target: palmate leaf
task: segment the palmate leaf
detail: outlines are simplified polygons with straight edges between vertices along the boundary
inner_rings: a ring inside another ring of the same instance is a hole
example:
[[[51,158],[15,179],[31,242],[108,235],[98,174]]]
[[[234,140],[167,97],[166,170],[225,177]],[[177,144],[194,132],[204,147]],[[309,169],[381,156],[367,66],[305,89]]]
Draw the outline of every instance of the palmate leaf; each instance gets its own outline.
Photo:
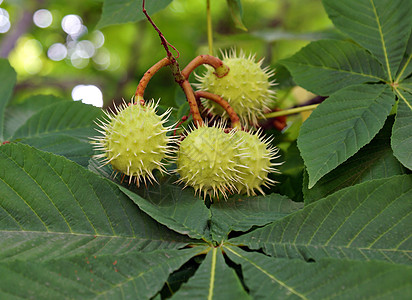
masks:
[[[251,296],[255,299],[370,299],[410,299],[412,295],[412,283],[410,279],[412,275],[412,266],[396,265],[375,261],[367,262],[332,259],[322,259],[318,262],[308,263],[298,260],[272,258],[256,252],[247,252],[235,247],[224,246],[225,252],[232,261],[241,265],[245,284],[249,290]]]
[[[168,183],[158,185],[145,187],[142,192],[141,196],[123,187],[119,188],[138,205],[140,209],[162,224],[179,233],[188,235],[193,238],[199,239],[210,240],[210,236],[208,230],[208,222],[210,218],[210,211],[205,205],[202,199],[194,195],[192,191],[188,190],[184,190],[179,186]]]
[[[369,143],[383,126],[386,118],[395,102],[395,97],[388,85],[368,85],[364,84],[360,85],[350,86],[335,93],[323,102],[310,116],[302,125],[298,141],[298,146],[305,163],[309,177],[309,188],[313,187],[316,182],[326,174],[335,168],[357,152],[360,148]]]
[[[101,18],[97,24],[97,28],[102,28],[110,25],[119,24],[130,22],[136,22],[145,19],[145,16],[142,11],[142,0],[104,0]],[[158,11],[163,9],[170,4],[174,0],[157,0],[155,1],[145,1],[145,7],[149,14],[152,15]]]
[[[211,233],[214,241],[221,241],[227,238],[228,234],[232,231],[246,231],[255,226],[262,226],[286,216],[291,213],[298,210],[303,207],[303,203],[293,202],[286,197],[278,194],[271,194],[266,196],[248,197],[241,195],[237,195],[230,198],[226,201],[219,201],[212,204],[210,209],[212,214],[211,221]]]
[[[63,298],[78,299],[122,299],[126,298],[137,299],[148,299],[156,294],[160,290],[170,274],[192,257],[198,254],[203,248],[198,247],[184,250],[158,250],[148,253],[111,254],[92,256],[79,256],[48,260],[47,262],[29,261],[0,262],[0,297],[7,299],[15,298],[55,299]]]
[[[311,43],[289,58],[281,61],[288,68],[297,84],[314,93],[320,95],[329,95],[344,87],[360,83],[385,81],[386,76],[381,64],[366,51],[358,46],[346,41],[330,40],[319,40]]]
[[[401,175],[385,179],[373,180],[343,189],[323,199],[317,201],[307,206],[303,209],[269,225],[228,241],[235,244],[245,245],[252,249],[258,249],[262,248],[265,253],[275,257],[309,259],[318,260],[325,257],[362,260],[382,260],[394,263],[405,264],[412,264],[412,238],[411,234],[412,214],[412,175]]]
[[[0,58],[0,83],[1,81],[0,90],[0,142],[2,142],[4,138],[4,118],[5,110],[13,91],[17,79],[15,78],[17,77],[16,73],[9,63],[6,59]]]
[[[408,92],[405,92],[401,90],[397,90],[398,98],[399,96],[398,107],[394,126],[393,128],[391,144],[394,152],[395,157],[406,167],[412,170],[412,93]]]
[[[171,299],[220,299],[224,300],[229,299],[251,299],[244,289],[235,271],[227,265],[223,256],[221,248],[212,248],[208,253],[206,257],[193,277],[191,277],[187,283],[183,284],[176,294],[175,293]]]
[[[378,59],[385,68],[390,82],[394,79],[404,55],[406,46],[412,29],[412,2],[409,0],[347,0],[343,1],[327,0],[323,0],[324,6],[330,18],[337,28],[350,36],[353,40],[367,49]]]
[[[390,116],[381,130],[370,143],[363,147],[355,155],[323,177],[310,189],[307,188],[308,184],[308,176],[305,171],[303,189],[305,204],[309,204],[315,201],[325,197],[343,188],[373,179],[388,178],[397,175],[405,174],[406,170],[399,161],[395,158],[390,144],[391,140],[392,127],[394,122],[393,116]]]
[[[32,115],[13,135],[11,140],[17,140],[20,142],[34,146],[39,149],[52,152],[56,154],[62,155],[86,167],[89,159],[93,152],[89,137],[93,136],[97,134],[96,129],[95,120],[103,115],[102,110],[96,107],[78,102],[71,101],[69,102],[62,102],[47,106],[43,109]]]
[[[138,250],[150,251],[157,249],[179,248],[189,243],[190,239],[169,230],[156,222],[145,214],[113,184],[63,157],[40,151],[27,145],[17,144],[8,144],[0,147],[0,250],[0,261],[25,260],[34,260],[38,261],[80,254],[86,256],[109,254],[120,254]]]

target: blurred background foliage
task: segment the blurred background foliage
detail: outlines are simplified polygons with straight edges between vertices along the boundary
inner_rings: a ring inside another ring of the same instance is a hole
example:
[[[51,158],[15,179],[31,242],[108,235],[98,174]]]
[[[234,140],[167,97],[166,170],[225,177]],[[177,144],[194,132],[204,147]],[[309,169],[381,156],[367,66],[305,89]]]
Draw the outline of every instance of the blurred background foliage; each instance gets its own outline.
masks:
[[[32,94],[52,94],[66,98],[82,98],[86,101],[103,101],[106,106],[111,104],[113,100],[120,102],[122,98],[128,100],[133,95],[139,79],[150,66],[165,56],[165,52],[161,45],[157,34],[147,21],[117,25],[96,29],[102,10],[103,0],[93,0],[50,1],[44,0],[0,0],[0,57],[8,57],[18,74],[18,80],[13,101],[16,104]],[[232,20],[226,1],[212,1],[211,6],[213,25],[215,54],[219,54],[218,49],[243,49],[248,53],[256,53],[257,58],[265,57],[265,63],[275,67],[280,59],[290,56],[311,40],[335,34],[329,30],[332,26],[323,8],[320,0],[242,0],[243,24],[248,28],[247,32],[237,28]],[[153,19],[170,43],[174,45],[180,52],[179,62],[182,67],[197,55],[208,53],[206,19],[206,0],[174,0],[164,9],[153,15]],[[173,106],[184,103],[183,94],[179,92],[179,86],[175,84],[169,70],[165,69],[155,76],[148,87],[145,96],[149,98],[162,99],[162,105]],[[279,107],[290,107],[297,101],[305,101],[308,97],[307,93],[292,88],[290,78],[283,68],[278,68],[277,80],[280,84],[278,88]],[[80,89],[75,87],[80,85],[87,85]]]

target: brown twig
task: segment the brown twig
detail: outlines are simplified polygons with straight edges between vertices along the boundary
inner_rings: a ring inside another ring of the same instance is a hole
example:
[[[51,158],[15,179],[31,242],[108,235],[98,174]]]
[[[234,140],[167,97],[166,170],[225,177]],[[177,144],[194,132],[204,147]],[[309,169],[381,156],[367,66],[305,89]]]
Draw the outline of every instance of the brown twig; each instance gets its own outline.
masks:
[[[178,63],[176,59],[169,50],[169,46],[177,52],[179,58],[179,53],[176,48],[169,43],[164,36],[160,30],[153,21],[148,14],[145,8],[145,0],[142,0],[142,6],[143,12],[150,23],[157,32],[160,38],[162,44],[166,51],[168,60],[173,73],[174,79],[181,87],[185,93],[190,107],[190,111],[193,117],[193,120],[196,126],[202,125],[203,123],[196,100],[193,89],[187,79],[183,76]],[[144,89],[135,92],[139,94],[143,97]]]
[[[145,0],[143,0],[142,3],[142,10],[146,17],[153,27],[157,32],[161,40],[161,43],[165,49],[168,57],[171,61],[174,57],[170,51],[168,46],[170,46],[178,53],[178,57],[180,55],[176,48],[169,43],[164,36],[160,30],[155,24],[151,18],[148,14],[146,9],[145,8]]]
[[[206,98],[218,104],[226,111],[229,116],[231,120],[231,124],[233,128],[237,128],[241,129],[241,125],[240,120],[237,114],[234,110],[229,104],[228,102],[221,97],[215,94],[204,91],[198,91],[194,93],[197,98]]]
[[[227,75],[229,71],[229,67],[224,64],[219,58],[209,55],[200,55],[195,58],[183,69],[182,74],[186,79],[188,79],[190,74],[199,66],[205,64],[207,64],[211,66],[215,69],[215,75],[220,78],[225,76]]]
[[[195,95],[191,86],[187,79],[180,84],[180,85],[185,93],[189,104],[191,114],[192,114],[194,124],[197,126],[200,126],[204,124],[203,120],[199,111]]]

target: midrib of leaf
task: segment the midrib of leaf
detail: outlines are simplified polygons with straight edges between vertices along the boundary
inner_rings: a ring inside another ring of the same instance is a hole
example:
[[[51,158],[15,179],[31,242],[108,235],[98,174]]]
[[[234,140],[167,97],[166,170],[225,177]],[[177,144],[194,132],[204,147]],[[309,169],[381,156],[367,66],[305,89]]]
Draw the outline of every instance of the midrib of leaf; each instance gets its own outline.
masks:
[[[209,289],[208,300],[212,300],[213,298],[214,283],[215,279],[216,262],[217,248],[213,247],[212,250],[212,260],[211,267],[210,282]]]
[[[232,247],[225,247],[225,249],[229,251],[235,255],[241,258],[249,263],[261,272],[263,273],[271,279],[292,293],[299,297],[303,299],[309,299],[297,291],[292,287],[289,286],[285,283],[273,275],[269,273],[261,267],[249,259],[243,256],[239,253],[235,251]]]
[[[394,89],[398,95],[406,104],[409,108],[410,109],[412,110],[412,104],[409,103],[405,97],[400,91],[397,87],[394,87]]]
[[[369,74],[354,72],[353,70],[349,71],[343,69],[337,68],[332,68],[322,64],[321,66],[309,65],[316,68],[317,68],[330,71],[346,73],[354,75],[361,76],[373,79],[376,79],[380,81],[385,81],[385,79]],[[308,66],[309,64],[306,63],[294,62],[293,63],[300,66]]]
[[[392,76],[390,68],[388,56],[385,42],[383,34],[382,29],[378,15],[373,0],[370,0],[371,5],[373,9],[373,12],[375,16],[381,41],[385,59],[387,69],[389,78],[389,81],[392,82]]]
[[[159,239],[155,239],[152,237],[148,238],[138,237],[134,235],[132,236],[113,235],[88,233],[83,233],[71,232],[73,233],[54,231],[44,231],[22,230],[17,231],[13,230],[1,230],[0,228],[0,234],[3,233],[9,233],[11,234],[16,233],[20,233],[47,234],[56,235],[67,236],[82,236],[86,237],[105,238],[109,238],[110,240],[117,239],[134,240],[136,239],[148,241],[163,242],[164,240]]]
[[[347,259],[351,259],[341,250],[345,249],[349,249],[353,250],[354,248],[349,247],[346,245],[342,246],[334,245],[330,246],[322,245],[312,245],[304,243],[279,242],[268,243],[268,244],[275,245],[280,245],[285,247],[288,246],[293,246],[295,249],[302,248],[310,249],[312,247],[318,249],[323,249],[327,254],[329,249],[339,249],[343,255],[344,254]],[[356,250],[363,255],[364,255],[366,260],[370,260],[370,258],[361,251],[375,251],[387,257],[388,261],[394,263],[393,260],[388,257],[385,252],[391,253],[389,252],[401,253],[410,258],[412,254],[412,250],[398,250],[399,244],[396,249],[387,249],[383,248],[377,249],[370,248],[370,244],[368,247],[356,247]],[[306,260],[307,258],[302,256],[302,259]],[[408,237],[412,237],[412,233],[411,235]],[[240,246],[243,244],[237,244]],[[404,241],[407,239],[406,237]]]

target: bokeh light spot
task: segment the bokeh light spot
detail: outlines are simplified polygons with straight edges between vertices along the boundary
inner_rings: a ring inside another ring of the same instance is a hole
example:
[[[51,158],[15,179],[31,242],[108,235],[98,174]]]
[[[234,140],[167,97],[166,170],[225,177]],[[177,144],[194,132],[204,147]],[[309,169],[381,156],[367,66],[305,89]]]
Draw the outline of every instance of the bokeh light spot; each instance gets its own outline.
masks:
[[[81,40],[83,41],[78,42],[76,46],[76,50],[75,51],[79,57],[84,58],[92,58],[95,53],[95,48],[94,44],[90,41],[86,40]]]
[[[103,106],[103,95],[101,91],[97,86],[93,85],[78,85],[73,88],[72,92],[72,96],[73,100],[77,101],[81,100],[82,102],[86,104],[90,104],[94,106],[101,107]]]
[[[62,28],[67,34],[72,35],[77,35],[82,29],[82,20],[79,16],[75,15],[71,14],[73,15],[66,15],[62,20],[61,24]]]
[[[50,59],[56,61],[60,61],[67,57],[67,49],[65,45],[61,43],[56,43],[49,47],[47,54]]]
[[[0,33],[4,33],[8,32],[11,26],[9,18],[9,14],[8,14],[7,10],[0,8]]]
[[[35,12],[33,16],[33,21],[35,24],[37,26],[41,28],[45,28],[51,25],[53,20],[53,18],[52,14],[49,10],[45,9],[40,9]]]
[[[93,61],[96,65],[96,68],[99,70],[104,70],[108,68],[110,64],[110,53],[106,48],[102,47],[103,48],[98,49],[97,53],[92,57]]]
[[[92,33],[91,40],[96,48],[98,48],[102,47],[105,41],[105,38],[102,32],[98,30],[94,30]]]

